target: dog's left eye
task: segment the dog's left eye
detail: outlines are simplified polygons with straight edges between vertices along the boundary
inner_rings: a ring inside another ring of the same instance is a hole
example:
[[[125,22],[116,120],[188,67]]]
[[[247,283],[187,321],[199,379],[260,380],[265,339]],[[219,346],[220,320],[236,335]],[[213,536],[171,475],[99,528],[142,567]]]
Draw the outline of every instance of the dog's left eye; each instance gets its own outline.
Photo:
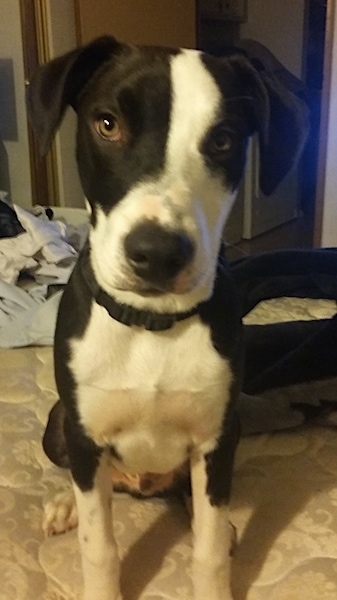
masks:
[[[232,132],[227,129],[221,127],[214,131],[211,138],[211,142],[213,150],[217,152],[224,153],[229,152],[232,148],[234,141],[234,137]]]
[[[117,120],[113,115],[109,114],[102,114],[95,122],[95,129],[98,134],[103,138],[110,141],[119,141],[121,138],[121,129],[119,124]]]

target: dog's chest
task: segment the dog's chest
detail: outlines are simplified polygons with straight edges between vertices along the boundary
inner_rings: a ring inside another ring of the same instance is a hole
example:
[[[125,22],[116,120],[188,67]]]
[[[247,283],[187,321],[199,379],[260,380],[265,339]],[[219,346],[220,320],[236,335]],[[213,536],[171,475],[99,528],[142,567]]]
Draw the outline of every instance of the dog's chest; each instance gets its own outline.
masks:
[[[170,330],[162,332],[151,332],[138,328],[127,327],[111,319],[103,308],[94,304],[86,331],[81,340],[71,340],[72,356],[70,364],[77,386],[77,398],[80,420],[87,434],[100,446],[113,446],[128,471],[167,471],[183,462],[194,447],[198,446],[207,451],[212,448],[220,431],[229,395],[229,389],[232,377],[229,362],[220,356],[213,347],[208,327],[201,322],[198,316],[177,324]]]

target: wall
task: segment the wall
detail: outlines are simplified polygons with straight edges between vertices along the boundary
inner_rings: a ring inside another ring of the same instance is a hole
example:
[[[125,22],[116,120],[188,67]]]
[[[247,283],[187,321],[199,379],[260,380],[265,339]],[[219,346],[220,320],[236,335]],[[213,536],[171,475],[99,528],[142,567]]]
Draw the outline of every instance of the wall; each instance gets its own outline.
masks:
[[[245,39],[252,39],[262,44],[292,73],[298,78],[302,79],[302,71],[304,36],[305,0],[247,0],[247,21],[242,24],[240,30],[240,38]],[[256,178],[256,170],[258,162],[258,150],[256,144],[252,148],[252,160],[248,160],[245,181],[243,229],[243,237],[249,239],[289,221],[299,216],[299,172],[295,169],[285,178],[271,195],[267,197],[263,195],[254,182]]]
[[[327,46],[331,46],[331,57],[329,90],[323,90],[328,91],[327,122],[327,128],[322,130],[322,144],[325,144],[324,152],[326,152],[325,172],[323,174],[322,197],[323,195],[321,246],[337,246],[337,139],[337,8],[333,7],[330,14],[331,21],[329,29],[331,33],[331,39],[327,40]],[[332,9],[332,4],[335,0],[331,0],[330,8]]]
[[[265,45],[287,69],[299,78],[302,78],[302,60],[303,38],[305,7],[305,0],[248,0],[248,18],[247,22],[242,24],[241,31],[241,38],[248,38],[256,40]]]
[[[122,41],[143,45],[151,45],[195,47],[196,43],[196,0],[75,0],[77,7],[77,14],[80,38],[82,43],[86,43],[94,38],[103,34],[112,34]]]
[[[0,120],[8,118],[7,111],[12,109],[16,123],[16,132],[13,140],[4,139],[5,148],[8,156],[8,160],[12,200],[22,206],[27,207],[32,205],[30,168],[27,121],[25,103],[25,91],[21,28],[20,5],[19,0],[0,0],[0,59],[9,59],[13,61],[14,88],[14,102],[9,106],[0,106]]]

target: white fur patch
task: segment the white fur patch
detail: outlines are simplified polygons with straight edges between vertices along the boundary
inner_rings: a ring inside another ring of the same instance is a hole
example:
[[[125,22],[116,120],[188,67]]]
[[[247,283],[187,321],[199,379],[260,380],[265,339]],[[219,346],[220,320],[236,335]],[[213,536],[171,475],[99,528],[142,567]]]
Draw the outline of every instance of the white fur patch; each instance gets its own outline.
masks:
[[[184,181],[187,174],[188,179],[195,179],[201,181],[206,175],[202,157],[200,153],[200,144],[209,128],[214,124],[219,116],[221,94],[214,80],[203,64],[199,53],[191,50],[184,50],[172,59],[171,68],[173,95],[173,102],[171,114],[171,124],[167,149],[168,170],[172,177]]]
[[[206,452],[213,448],[220,431],[228,397],[228,392],[232,375],[228,362],[219,355],[212,345],[209,328],[201,323],[197,316],[177,324],[170,331],[155,333],[125,326],[111,319],[103,307],[93,304],[90,321],[83,338],[71,342],[72,353],[71,368],[77,382],[78,409],[84,429],[99,446],[112,445],[123,458],[123,464],[118,466],[129,472],[166,472],[182,464],[188,456],[192,448],[197,447]]]
[[[212,506],[206,493],[207,478],[205,467],[206,463],[203,456],[198,454],[191,460],[191,476],[194,519],[193,526],[194,539],[193,556],[193,572],[194,600],[232,600],[230,581],[230,553],[232,542],[232,531],[229,520],[229,509],[228,505],[218,506]]]
[[[106,458],[103,454],[96,473],[95,484],[92,490],[83,493],[74,483],[74,488],[79,518],[78,535],[81,551],[82,567],[84,582],[84,600],[121,600],[119,583],[120,575],[120,563],[112,525],[111,502],[112,492],[111,475]]]

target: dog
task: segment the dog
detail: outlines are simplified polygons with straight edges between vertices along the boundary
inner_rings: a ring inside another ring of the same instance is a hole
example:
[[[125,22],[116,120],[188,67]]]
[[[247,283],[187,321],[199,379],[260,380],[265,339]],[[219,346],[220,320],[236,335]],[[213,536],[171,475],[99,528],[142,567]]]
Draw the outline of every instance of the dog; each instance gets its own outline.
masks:
[[[234,53],[220,59],[195,50],[135,47],[106,36],[56,59],[39,69],[28,85],[28,112],[43,152],[47,150],[68,105],[78,113],[77,164],[90,215],[90,234],[61,299],[55,335],[55,377],[60,399],[52,411],[44,440],[45,451],[56,464],[70,467],[78,513],[85,600],[121,600],[120,565],[111,516],[112,493],[110,464],[127,473],[167,473],[190,461],[194,535],[193,572],[194,600],[232,600],[229,555],[230,548],[229,503],[234,455],[240,431],[236,404],[244,361],[239,301],[225,260],[220,258],[223,228],[232,207],[244,169],[248,137],[257,131],[261,157],[260,182],[263,192],[270,193],[296,161],[303,146],[304,115],[301,102],[254,67],[245,57]],[[46,531],[65,529],[73,524],[73,507],[64,508],[61,501],[49,506],[45,519]]]

